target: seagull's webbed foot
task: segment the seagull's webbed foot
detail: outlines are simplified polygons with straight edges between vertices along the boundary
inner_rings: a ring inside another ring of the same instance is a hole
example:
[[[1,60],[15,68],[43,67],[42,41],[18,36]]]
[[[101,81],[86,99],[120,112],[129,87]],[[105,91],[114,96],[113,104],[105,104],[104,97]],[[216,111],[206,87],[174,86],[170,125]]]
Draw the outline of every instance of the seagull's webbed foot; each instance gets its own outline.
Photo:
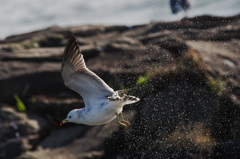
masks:
[[[130,126],[131,125],[129,121],[124,120],[122,112],[119,114],[121,114],[121,118],[124,123],[128,125],[126,126]]]
[[[123,126],[126,127],[127,127],[131,124],[129,122],[123,119],[123,117],[122,112],[119,114],[116,113],[116,114],[118,118],[118,123]],[[119,116],[120,114],[121,116],[121,118],[123,122],[120,121]]]

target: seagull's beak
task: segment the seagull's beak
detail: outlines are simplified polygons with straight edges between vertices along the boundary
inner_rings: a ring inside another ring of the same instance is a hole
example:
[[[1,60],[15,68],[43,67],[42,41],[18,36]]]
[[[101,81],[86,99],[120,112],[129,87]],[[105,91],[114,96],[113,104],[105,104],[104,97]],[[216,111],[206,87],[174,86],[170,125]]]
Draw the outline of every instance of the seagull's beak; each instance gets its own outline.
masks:
[[[68,122],[68,120],[64,119],[63,121],[62,119],[62,124],[64,124]]]
[[[60,127],[61,126],[69,121],[65,119],[61,121],[63,122],[60,123]]]

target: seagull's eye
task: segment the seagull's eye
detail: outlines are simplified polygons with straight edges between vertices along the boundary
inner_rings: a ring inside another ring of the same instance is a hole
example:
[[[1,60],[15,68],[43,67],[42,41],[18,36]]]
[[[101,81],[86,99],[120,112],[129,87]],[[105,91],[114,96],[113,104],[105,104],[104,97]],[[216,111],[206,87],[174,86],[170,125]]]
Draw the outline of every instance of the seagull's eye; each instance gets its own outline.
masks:
[[[70,119],[71,119],[71,116],[67,117]]]

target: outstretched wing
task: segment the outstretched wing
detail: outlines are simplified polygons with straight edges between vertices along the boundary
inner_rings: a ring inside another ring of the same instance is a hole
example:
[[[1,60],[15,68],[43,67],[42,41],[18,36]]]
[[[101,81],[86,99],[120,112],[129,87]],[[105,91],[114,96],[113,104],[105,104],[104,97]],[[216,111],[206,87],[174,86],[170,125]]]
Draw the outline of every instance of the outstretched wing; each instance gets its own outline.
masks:
[[[72,36],[69,40],[65,48],[63,58],[61,71],[62,77],[66,86],[80,94],[83,97],[85,104],[86,107],[90,107],[99,105],[102,101],[106,99],[107,96],[111,96],[114,92],[114,90],[110,87],[99,77],[94,73],[87,68],[84,61],[83,55],[82,55],[79,47],[74,36]]]

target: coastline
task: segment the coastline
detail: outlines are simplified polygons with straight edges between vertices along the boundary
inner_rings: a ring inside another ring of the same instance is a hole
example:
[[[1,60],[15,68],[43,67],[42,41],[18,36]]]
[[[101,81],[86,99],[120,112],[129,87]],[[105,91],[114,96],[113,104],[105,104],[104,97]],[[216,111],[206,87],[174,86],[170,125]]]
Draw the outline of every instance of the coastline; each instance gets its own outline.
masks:
[[[59,158],[69,158],[69,153],[72,158],[85,158],[89,156],[93,158],[134,157],[141,158],[152,158],[162,156],[163,158],[172,157],[175,153],[183,158],[196,156],[201,157],[216,157],[239,156],[240,122],[240,98],[239,93],[240,73],[240,15],[229,17],[199,16],[176,22],[152,22],[148,24],[138,25],[132,27],[115,25],[111,26],[97,25],[91,25],[64,27],[56,26],[23,34],[11,36],[0,41],[0,106],[1,119],[3,123],[0,141],[5,141],[0,144],[0,158]],[[141,103],[137,106],[126,109],[126,113],[132,124],[127,133],[114,122],[106,125],[91,127],[79,125],[70,125],[62,128],[57,125],[65,116],[69,110],[85,105],[78,95],[66,88],[63,84],[60,73],[62,53],[67,40],[72,34],[76,36],[88,67],[106,81],[114,89],[135,87],[140,77],[147,79],[145,83],[138,85],[138,91],[134,93],[141,98]],[[17,94],[26,106],[27,112],[22,113],[16,108],[13,94]],[[21,137],[15,137],[13,122],[18,127],[15,131],[19,133]],[[10,145],[14,145],[14,149],[9,149]],[[3,114],[11,114],[9,117]]]

